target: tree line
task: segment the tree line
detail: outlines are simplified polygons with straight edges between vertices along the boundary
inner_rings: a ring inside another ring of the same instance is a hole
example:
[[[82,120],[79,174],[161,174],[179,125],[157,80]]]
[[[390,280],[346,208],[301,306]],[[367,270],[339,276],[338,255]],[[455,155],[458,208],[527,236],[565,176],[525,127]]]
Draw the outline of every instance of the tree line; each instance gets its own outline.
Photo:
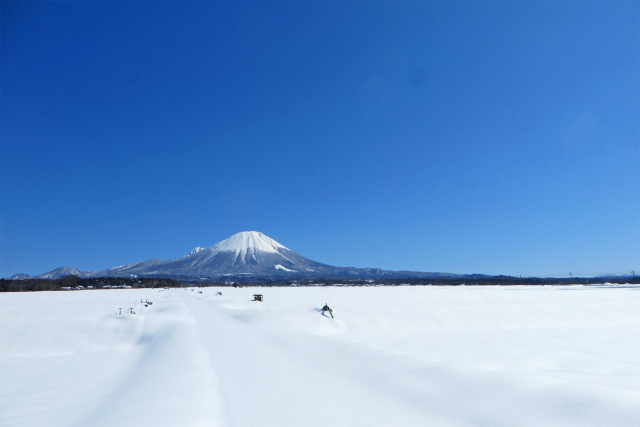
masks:
[[[351,279],[307,279],[284,281],[270,281],[245,283],[241,282],[201,281],[178,280],[166,278],[134,278],[102,277],[82,278],[70,275],[57,279],[41,279],[35,278],[23,280],[0,279],[0,292],[47,291],[63,290],[63,288],[85,288],[102,289],[106,287],[155,288],[173,288],[197,286],[204,287],[239,287],[272,286],[398,286],[406,285],[413,286],[423,286],[427,285],[438,286],[500,286],[523,285],[555,285],[611,283],[616,284],[640,284],[640,277],[628,277],[554,278],[521,277],[507,276],[480,276],[421,278]]]
[[[16,280],[0,279],[0,292],[41,291],[49,291],[62,290],[62,288],[74,288],[81,287],[86,288],[101,289],[104,287],[111,287],[122,286],[134,288],[150,288],[173,287],[181,287],[186,285],[183,282],[172,279],[162,278],[131,278],[103,277],[81,278],[73,275],[69,275],[58,279],[41,279],[35,278],[23,280]]]

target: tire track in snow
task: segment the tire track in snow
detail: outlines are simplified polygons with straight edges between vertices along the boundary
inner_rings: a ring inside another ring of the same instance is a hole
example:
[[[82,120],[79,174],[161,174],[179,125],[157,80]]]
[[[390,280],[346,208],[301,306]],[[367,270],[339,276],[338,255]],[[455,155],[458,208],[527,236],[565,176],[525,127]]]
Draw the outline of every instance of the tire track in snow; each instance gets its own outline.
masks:
[[[200,326],[203,343],[220,378],[230,424],[235,427],[304,426],[345,426],[402,427],[431,425],[444,426],[581,426],[636,425],[638,411],[633,407],[571,384],[559,384],[527,379],[518,371],[485,371],[472,364],[459,366],[445,362],[434,362],[422,357],[390,353],[328,336],[301,332],[291,322],[309,322],[310,318],[298,311],[294,315],[277,312],[288,304],[276,305],[273,311],[268,303],[248,303],[194,296],[190,293],[183,293],[183,299]]]
[[[223,415],[219,387],[218,377],[209,364],[206,352],[200,343],[198,335],[198,325],[181,300],[170,293],[160,300],[149,313],[144,315],[142,336],[135,348],[139,353],[128,374],[120,385],[91,417],[78,424],[84,426],[142,425],[183,426],[227,426]]]
[[[335,357],[323,357],[339,347],[319,348],[317,357],[306,357],[313,352],[314,338],[320,338],[314,344],[324,346],[330,342],[320,336],[298,342],[282,335],[270,334],[263,329],[242,321],[233,313],[229,313],[216,307],[205,300],[185,293],[183,298],[190,312],[200,325],[200,334],[215,371],[219,373],[229,424],[235,427],[330,426],[336,427],[371,426],[424,426],[426,421],[442,426],[452,425],[434,412],[427,413],[417,406],[406,403],[403,396],[395,396],[380,387],[372,387],[370,381],[362,381],[356,376],[348,375]],[[308,347],[304,351],[300,351],[299,345]],[[355,356],[341,352],[348,357]]]

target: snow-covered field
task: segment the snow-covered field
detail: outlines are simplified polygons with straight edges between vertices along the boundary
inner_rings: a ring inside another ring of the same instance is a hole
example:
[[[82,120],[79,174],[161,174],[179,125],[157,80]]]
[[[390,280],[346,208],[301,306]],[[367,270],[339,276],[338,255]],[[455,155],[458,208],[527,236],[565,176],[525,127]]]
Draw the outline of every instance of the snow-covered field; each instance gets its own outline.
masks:
[[[640,286],[596,286],[478,287],[357,287],[203,289],[203,294],[190,290],[105,290],[0,294],[0,426],[184,426],[293,427],[312,426],[640,426]],[[334,310],[335,320],[324,316],[319,309],[326,303]],[[254,293],[263,293],[265,302],[250,302]],[[140,304],[141,298],[154,302],[149,308]]]

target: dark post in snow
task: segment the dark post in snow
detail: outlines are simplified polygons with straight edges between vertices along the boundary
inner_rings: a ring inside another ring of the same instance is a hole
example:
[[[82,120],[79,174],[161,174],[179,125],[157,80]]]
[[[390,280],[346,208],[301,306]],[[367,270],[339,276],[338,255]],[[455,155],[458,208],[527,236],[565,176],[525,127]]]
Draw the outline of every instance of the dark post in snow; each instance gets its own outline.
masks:
[[[322,309],[323,312],[327,312],[327,310],[330,314],[333,319],[334,317],[332,313],[332,308],[331,310],[326,302],[325,305]]]
[[[118,316],[119,315],[121,315],[121,312],[122,308],[119,308]]]

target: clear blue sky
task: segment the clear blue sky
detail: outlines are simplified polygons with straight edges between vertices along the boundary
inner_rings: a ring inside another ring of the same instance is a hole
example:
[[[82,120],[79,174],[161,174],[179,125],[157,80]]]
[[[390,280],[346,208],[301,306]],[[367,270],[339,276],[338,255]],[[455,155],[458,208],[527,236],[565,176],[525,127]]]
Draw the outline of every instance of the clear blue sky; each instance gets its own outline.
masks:
[[[1,2],[1,278],[18,273],[39,274],[63,265],[92,271],[151,258],[171,259],[244,230],[259,230],[306,257],[332,265],[462,273],[545,275],[624,273],[640,269],[640,1],[541,2]]]

